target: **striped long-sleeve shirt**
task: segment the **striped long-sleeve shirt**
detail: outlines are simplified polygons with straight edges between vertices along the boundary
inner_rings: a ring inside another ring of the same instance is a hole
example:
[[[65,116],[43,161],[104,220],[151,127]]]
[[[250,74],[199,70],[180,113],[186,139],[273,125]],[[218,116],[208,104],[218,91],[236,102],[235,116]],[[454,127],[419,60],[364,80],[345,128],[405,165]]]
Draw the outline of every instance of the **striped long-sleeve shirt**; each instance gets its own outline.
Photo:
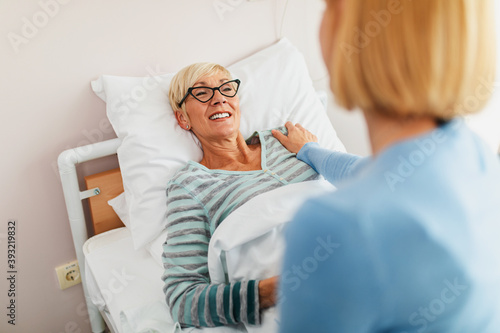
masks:
[[[260,324],[258,289],[258,281],[254,280],[242,281],[224,284],[212,284],[208,272],[207,253],[211,236],[219,224],[234,210],[257,195],[288,184],[317,179],[319,175],[309,166],[287,150],[272,135],[270,130],[256,133],[247,142],[251,144],[260,142],[262,151],[261,156],[261,170],[251,171],[239,171],[211,170],[195,162],[190,162],[176,174],[167,186],[167,222],[168,236],[164,246],[163,262],[165,270],[163,277],[166,300],[174,320],[185,326],[208,327],[241,323]],[[285,133],[286,128],[279,128]]]

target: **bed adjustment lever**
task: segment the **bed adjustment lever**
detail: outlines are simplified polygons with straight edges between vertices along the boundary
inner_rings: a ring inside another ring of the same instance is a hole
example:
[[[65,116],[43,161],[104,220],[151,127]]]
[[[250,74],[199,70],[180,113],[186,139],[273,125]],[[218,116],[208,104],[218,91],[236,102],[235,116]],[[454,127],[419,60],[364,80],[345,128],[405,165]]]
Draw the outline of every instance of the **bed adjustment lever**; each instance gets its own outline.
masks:
[[[80,194],[80,198],[81,200],[89,198],[100,194],[101,192],[99,188],[98,187],[84,191],[81,191]]]

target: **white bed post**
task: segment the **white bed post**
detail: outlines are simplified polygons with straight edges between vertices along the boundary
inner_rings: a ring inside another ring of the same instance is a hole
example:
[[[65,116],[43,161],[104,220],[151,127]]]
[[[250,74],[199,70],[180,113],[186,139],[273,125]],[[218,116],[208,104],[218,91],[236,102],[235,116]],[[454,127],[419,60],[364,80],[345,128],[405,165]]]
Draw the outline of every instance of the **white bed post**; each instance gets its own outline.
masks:
[[[83,252],[83,245],[88,238],[87,229],[82,203],[82,200],[89,196],[80,191],[76,169],[76,164],[103,157],[110,155],[115,154],[120,143],[120,139],[113,139],[94,144],[67,150],[60,154],[58,160],[59,171],[63,189],[76,254],[80,269],[81,279],[91,325],[92,332],[97,333],[101,333],[105,331],[105,326],[104,321],[98,309],[91,301],[87,292],[87,287],[85,283],[85,260]]]

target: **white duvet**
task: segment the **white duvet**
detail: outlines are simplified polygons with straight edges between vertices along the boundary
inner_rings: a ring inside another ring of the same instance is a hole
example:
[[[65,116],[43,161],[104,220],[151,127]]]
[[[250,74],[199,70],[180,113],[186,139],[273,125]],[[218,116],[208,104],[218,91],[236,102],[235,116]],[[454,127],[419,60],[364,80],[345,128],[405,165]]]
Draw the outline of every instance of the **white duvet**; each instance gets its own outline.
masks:
[[[209,272],[213,283],[224,283],[242,280],[262,279],[280,274],[281,262],[285,247],[283,233],[286,223],[290,221],[298,208],[308,199],[334,190],[333,186],[325,180],[318,180],[288,185],[260,195],[252,199],[230,214],[215,231],[209,244],[208,259]],[[148,282],[143,286],[136,287],[143,292],[155,285],[140,299],[136,291],[128,303],[135,306],[120,307],[117,331],[121,333],[156,332],[160,333],[181,332],[197,332],[231,333],[235,332],[264,333],[278,332],[277,306],[263,312],[262,322],[261,326],[241,325],[237,328],[222,327],[198,329],[193,328],[181,329],[172,323],[169,312],[163,300],[164,296],[160,286],[161,268],[156,261],[150,271],[155,273],[154,280],[143,266],[148,262],[150,266],[154,261],[152,257],[146,258],[146,250],[135,251],[124,257],[121,249],[120,267],[127,265],[126,269],[132,272],[137,263],[131,262],[135,256],[140,256],[142,272],[136,272],[142,279],[134,279],[134,283]],[[87,262],[91,264],[89,268],[99,285],[100,281],[109,281],[109,277],[104,276],[106,270],[102,251],[95,251],[86,255]],[[119,294],[111,299],[122,304],[106,304],[113,316],[116,307],[123,305],[125,295]],[[131,244],[130,236],[126,241]],[[94,269],[100,265],[100,270]],[[159,259],[162,253],[158,253]]]
[[[224,283],[226,272],[230,281],[267,278],[279,274],[284,247],[283,228],[293,217],[298,209],[306,200],[316,196],[320,196],[326,192],[334,190],[333,186],[325,180],[317,180],[288,185],[262,194],[252,199],[234,211],[221,223],[212,236],[209,246],[208,258],[209,272],[213,283]],[[226,264],[220,259],[225,256]]]
[[[298,209],[306,200],[316,196],[320,196],[327,192],[335,189],[331,184],[324,180],[316,180],[288,185],[260,195],[252,199],[230,214],[220,225],[213,234],[209,245],[208,258],[209,272],[213,283],[222,283],[243,280],[268,278],[280,274],[282,259],[285,248],[283,231],[286,225],[292,218]],[[278,328],[277,308],[275,307],[264,311],[261,326],[246,326],[244,332],[267,333],[276,332]]]

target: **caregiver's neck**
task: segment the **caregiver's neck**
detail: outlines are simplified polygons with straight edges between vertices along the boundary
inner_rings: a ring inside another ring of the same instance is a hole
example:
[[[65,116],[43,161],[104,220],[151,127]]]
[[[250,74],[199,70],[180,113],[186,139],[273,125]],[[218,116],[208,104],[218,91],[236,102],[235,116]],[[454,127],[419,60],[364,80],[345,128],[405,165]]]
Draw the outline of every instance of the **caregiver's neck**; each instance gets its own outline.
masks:
[[[364,116],[367,124],[372,151],[372,155],[376,155],[388,147],[400,141],[418,136],[434,129],[439,125],[436,119],[431,117],[395,117],[384,115],[378,112],[367,111],[363,111]]]

